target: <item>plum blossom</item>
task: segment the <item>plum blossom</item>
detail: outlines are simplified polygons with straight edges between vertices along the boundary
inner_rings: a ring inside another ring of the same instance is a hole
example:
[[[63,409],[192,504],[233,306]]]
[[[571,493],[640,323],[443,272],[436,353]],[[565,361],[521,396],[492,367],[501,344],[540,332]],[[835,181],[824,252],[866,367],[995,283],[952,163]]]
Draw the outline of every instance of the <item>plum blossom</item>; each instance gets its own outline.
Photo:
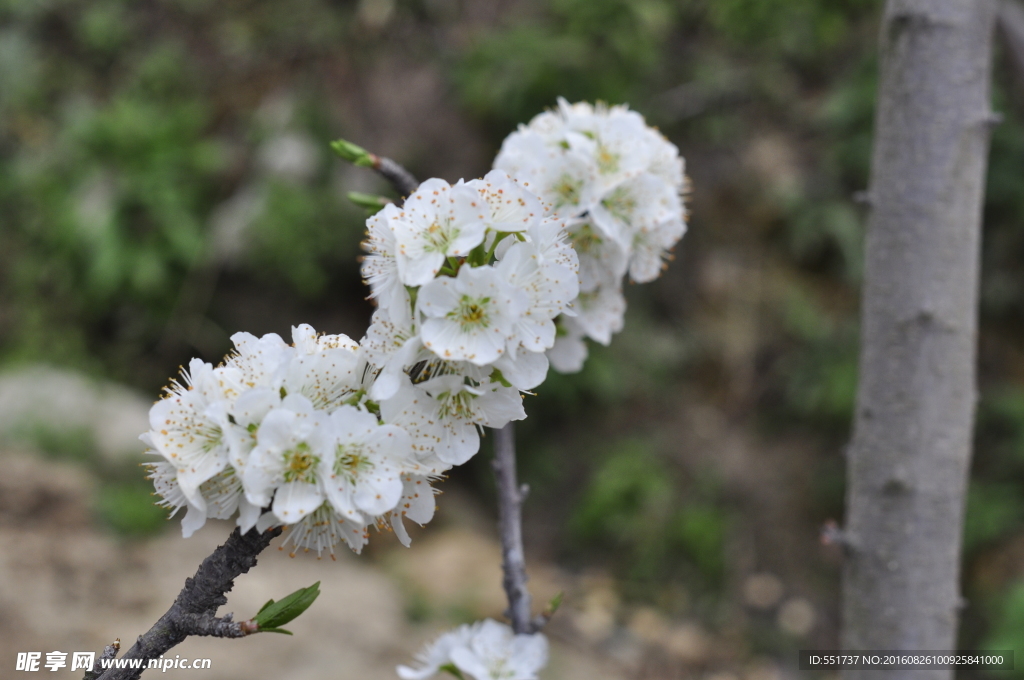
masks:
[[[464,625],[444,634],[421,650],[415,657],[420,667],[414,668],[402,665],[395,668],[401,680],[425,680],[443,670],[453,670],[468,678],[475,680],[535,680],[548,661],[548,643],[546,637],[540,633],[515,635],[510,626],[488,619],[477,623]]]
[[[566,229],[579,257],[579,299],[572,307],[582,317],[576,327],[583,335],[564,334],[547,350],[552,366],[561,372],[579,370],[586,356],[585,337],[606,345],[623,324],[621,317],[625,312],[625,301],[621,293],[621,279],[627,275],[635,282],[649,282],[657,278],[686,229],[686,213],[682,199],[686,189],[684,165],[677,148],[644,121],[643,117],[624,106],[571,104],[559,98],[557,109],[540,114],[507,137],[493,165],[536,193],[566,224]]]

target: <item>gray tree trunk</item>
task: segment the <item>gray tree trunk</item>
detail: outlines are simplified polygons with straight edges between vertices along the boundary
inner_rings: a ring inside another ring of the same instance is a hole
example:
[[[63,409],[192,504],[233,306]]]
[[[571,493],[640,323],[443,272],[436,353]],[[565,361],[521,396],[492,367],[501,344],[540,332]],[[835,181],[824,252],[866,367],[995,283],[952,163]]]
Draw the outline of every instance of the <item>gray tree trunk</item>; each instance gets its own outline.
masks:
[[[976,395],[975,372],[980,226],[990,121],[989,89],[994,3],[990,0],[887,0],[881,34],[881,73],[876,114],[862,310],[862,343],[854,434],[849,456],[846,531],[850,549],[843,576],[843,645],[845,649],[942,650],[955,648],[958,617],[961,537]],[[871,678],[951,678],[950,671],[873,671]],[[863,673],[846,671],[849,680]]]

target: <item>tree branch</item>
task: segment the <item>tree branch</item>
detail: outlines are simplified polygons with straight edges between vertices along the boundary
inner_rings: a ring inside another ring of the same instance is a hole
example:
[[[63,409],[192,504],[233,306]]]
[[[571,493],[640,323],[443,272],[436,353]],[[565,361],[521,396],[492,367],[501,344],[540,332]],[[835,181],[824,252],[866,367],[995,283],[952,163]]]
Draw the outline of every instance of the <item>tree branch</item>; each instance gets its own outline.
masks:
[[[223,637],[241,637],[255,632],[259,629],[253,621],[233,622],[231,613],[218,619],[215,611],[226,602],[225,594],[232,589],[236,577],[246,572],[256,564],[256,558],[283,529],[279,527],[260,533],[254,529],[242,536],[237,527],[225,542],[203,561],[194,577],[186,579],[185,585],[169,609],[121,658],[147,660],[159,657],[190,635],[203,635]],[[145,668],[109,668],[96,680],[136,680]]]
[[[515,634],[530,634],[540,629],[545,619],[531,620],[531,596],[526,585],[525,555],[522,538],[521,505],[528,491],[527,485],[519,486],[517,481],[514,424],[511,422],[502,428],[495,430],[494,455],[493,465],[498,493],[498,519],[503,558],[504,586],[509,603],[506,614],[511,621]]]
[[[118,637],[111,645],[107,645],[99,657],[94,663],[92,669],[86,671],[83,680],[97,680],[103,669],[103,661],[115,658],[120,648],[120,640]]]
[[[413,175],[401,165],[389,158],[370,154],[371,159],[373,163],[371,167],[391,183],[394,188],[403,198],[409,196],[420,184]]]
[[[390,182],[397,191],[403,198],[409,196],[418,187],[419,183],[413,175],[401,165],[389,158],[376,155],[353,143],[343,139],[338,139],[331,143],[332,150],[342,158],[360,167],[368,167],[373,169]]]

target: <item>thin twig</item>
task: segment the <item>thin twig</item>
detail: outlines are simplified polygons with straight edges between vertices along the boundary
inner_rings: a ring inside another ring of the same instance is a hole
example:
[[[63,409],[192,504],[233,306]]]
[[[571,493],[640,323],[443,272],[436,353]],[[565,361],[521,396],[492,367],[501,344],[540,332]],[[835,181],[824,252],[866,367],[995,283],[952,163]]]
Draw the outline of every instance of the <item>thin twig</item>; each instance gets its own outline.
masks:
[[[222,637],[239,637],[256,632],[258,628],[253,621],[233,622],[230,614],[220,618],[215,617],[217,609],[226,602],[225,594],[233,588],[235,578],[255,566],[257,557],[282,530],[278,527],[261,533],[254,529],[242,536],[237,527],[226,541],[202,562],[194,577],[186,579],[185,585],[169,609],[121,658],[147,660],[159,657],[190,635],[210,635]],[[136,680],[145,668],[109,668],[96,680]]]
[[[86,671],[83,680],[97,680],[103,669],[103,661],[115,658],[117,653],[120,649],[120,640],[118,637],[111,645],[107,645],[99,657],[94,663],[92,668]]]
[[[522,536],[521,505],[528,491],[525,485],[519,486],[517,481],[514,424],[510,423],[495,432],[493,469],[495,474],[498,496],[498,519],[503,558],[504,586],[509,603],[506,614],[511,621],[515,634],[531,634],[539,629],[538,622],[531,620],[531,596],[526,585],[527,577]]]
[[[369,154],[373,162],[372,168],[390,182],[395,189],[402,197],[406,197],[412,194],[420,184],[413,175],[401,165],[390,158],[378,156],[374,154]]]

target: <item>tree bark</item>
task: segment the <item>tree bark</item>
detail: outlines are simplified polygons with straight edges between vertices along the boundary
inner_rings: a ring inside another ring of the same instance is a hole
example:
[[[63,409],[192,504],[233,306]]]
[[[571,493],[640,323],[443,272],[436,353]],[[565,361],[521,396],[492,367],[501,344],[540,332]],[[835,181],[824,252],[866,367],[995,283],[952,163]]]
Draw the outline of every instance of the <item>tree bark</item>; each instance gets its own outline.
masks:
[[[881,32],[881,73],[876,114],[862,307],[861,354],[853,440],[849,455],[846,529],[849,551],[843,574],[843,647],[848,650],[946,650],[955,648],[959,607],[960,547],[976,397],[975,374],[980,227],[990,123],[989,88],[995,3],[991,0],[887,0]],[[873,671],[875,679],[908,678],[951,679],[952,671],[893,671]],[[846,671],[847,680],[860,676],[857,671]]]
[[[510,422],[501,428],[493,430],[495,438],[493,468],[495,474],[498,498],[498,520],[502,551],[503,584],[509,604],[506,613],[516,634],[530,634],[539,629],[531,617],[531,595],[526,585],[527,578],[522,532],[521,507],[528,489],[518,484],[514,428],[514,422]]]

